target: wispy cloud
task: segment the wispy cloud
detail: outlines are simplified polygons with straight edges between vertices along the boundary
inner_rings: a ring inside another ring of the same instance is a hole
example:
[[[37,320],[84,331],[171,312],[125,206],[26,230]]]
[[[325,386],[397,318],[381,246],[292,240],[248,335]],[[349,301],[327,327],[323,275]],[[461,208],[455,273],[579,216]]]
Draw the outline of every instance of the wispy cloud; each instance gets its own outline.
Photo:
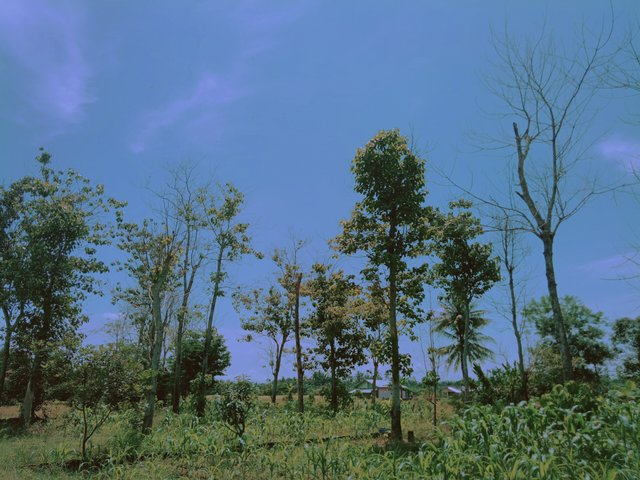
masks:
[[[635,172],[640,170],[640,141],[631,140],[616,136],[607,138],[598,145],[599,153],[606,159],[617,162],[622,169],[628,172]]]
[[[189,85],[164,104],[139,115],[135,123],[136,127],[129,146],[133,152],[139,153],[147,149],[166,131],[177,130],[183,138],[196,137],[204,131],[209,137],[212,131],[218,130],[223,127],[223,116],[225,107],[255,91],[256,87],[250,81],[252,66],[257,57],[274,48],[277,44],[277,37],[282,27],[292,22],[304,13],[304,9],[297,3],[292,3],[286,8],[274,9],[272,4],[268,9],[262,2],[246,1],[237,4],[226,16],[241,40],[231,62],[230,67],[223,71],[215,71],[211,68],[203,72]]]
[[[604,279],[621,279],[633,277],[637,275],[640,261],[636,252],[630,251],[630,252],[592,261],[580,266],[579,270],[583,272],[588,273],[597,278]]]
[[[52,3],[39,0],[3,0],[0,4],[0,52],[9,59],[8,65],[17,73],[14,77],[21,83],[15,87],[28,109],[35,111],[60,128],[60,122],[67,124],[73,123],[81,119],[87,105],[97,99],[89,90],[88,83],[91,76],[91,71],[83,50],[82,33],[84,21],[83,12],[74,5],[63,2]]]
[[[244,92],[242,87],[231,78],[206,72],[196,83],[192,88],[180,96],[168,103],[142,115],[139,120],[140,129],[131,144],[131,149],[137,153],[143,151],[156,135],[182,121],[188,120],[191,124],[197,123],[205,119],[211,119],[219,114],[220,108],[224,105],[243,96]]]

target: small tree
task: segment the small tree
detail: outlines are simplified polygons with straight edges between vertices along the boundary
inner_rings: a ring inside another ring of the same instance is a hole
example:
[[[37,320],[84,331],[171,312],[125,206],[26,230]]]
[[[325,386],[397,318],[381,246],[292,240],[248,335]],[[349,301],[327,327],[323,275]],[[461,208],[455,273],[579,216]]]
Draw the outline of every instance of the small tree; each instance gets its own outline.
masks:
[[[573,296],[563,296],[561,300],[561,306],[566,328],[565,332],[569,343],[570,353],[573,360],[572,369],[576,379],[591,380],[598,377],[598,369],[603,365],[605,361],[613,357],[613,351],[604,340],[604,332],[600,326],[603,322],[603,314],[599,312],[594,312]],[[528,321],[534,325],[537,333],[542,340],[538,347],[556,349],[560,341],[555,323],[551,301],[546,295],[539,300],[532,300],[525,308],[523,312]],[[556,378],[553,382],[558,383],[563,378]]]
[[[349,375],[354,366],[365,363],[364,348],[365,335],[356,318],[355,303],[359,290],[352,277],[339,270],[331,273],[329,266],[317,263],[312,268],[311,278],[306,284],[313,309],[308,320],[308,327],[311,335],[316,341],[314,352],[320,366],[330,371],[331,381],[330,405],[335,414],[338,409],[338,394],[339,382],[345,377]]]
[[[253,384],[247,379],[240,377],[234,382],[227,382],[219,385],[218,390],[220,394],[220,398],[215,405],[215,410],[219,419],[222,421],[223,425],[238,437],[241,448],[245,445],[244,436],[248,415],[253,408],[255,403],[255,393]]]
[[[143,393],[143,369],[138,359],[134,348],[130,346],[123,346],[105,345],[105,346],[81,348],[72,358],[68,381],[73,392],[72,401],[72,406],[78,413],[78,419],[81,429],[81,454],[83,459],[87,459],[87,446],[89,441],[97,431],[110,417],[114,411],[126,408],[138,402]]]
[[[293,323],[293,307],[280,292],[276,286],[272,286],[265,294],[261,289],[253,290],[248,296],[238,292],[234,295],[236,310],[244,310],[250,312],[248,317],[244,317],[241,321],[241,327],[248,332],[244,340],[253,341],[253,333],[267,338],[272,342],[273,354],[270,363],[273,378],[271,396],[271,402],[275,404],[278,386],[278,381],[282,358],[286,345],[289,340],[294,328]]]
[[[622,373],[625,377],[640,380],[640,316],[635,319],[625,317],[615,321],[613,327],[613,340],[619,350],[626,348],[629,352],[623,359],[623,368]]]
[[[396,130],[380,132],[356,152],[351,169],[355,177],[355,191],[362,195],[362,200],[356,204],[350,219],[342,222],[343,232],[335,240],[335,245],[342,253],[351,254],[361,251],[367,255],[368,265],[363,272],[368,279],[378,276],[387,280],[389,296],[388,319],[391,352],[392,392],[391,425],[391,439],[402,440],[400,400],[400,359],[397,315],[398,311],[398,297],[403,296],[408,303],[415,302],[419,303],[423,296],[422,280],[426,266],[411,266],[406,262],[424,254],[427,237],[427,220],[430,212],[424,205],[426,196],[425,181],[425,162],[410,149],[405,138]]]
[[[190,386],[193,385],[196,389],[191,393],[197,393],[198,382],[193,383],[195,379],[199,379],[204,351],[205,335],[201,332],[188,330],[184,332],[182,340],[182,372],[178,389],[181,396],[186,396],[189,392]],[[216,376],[223,375],[225,371],[230,365],[230,355],[223,336],[214,329],[211,339],[210,357],[209,358],[207,376],[211,381],[204,380],[209,387],[212,383]],[[172,359],[170,365],[175,372],[174,363],[176,359]]]

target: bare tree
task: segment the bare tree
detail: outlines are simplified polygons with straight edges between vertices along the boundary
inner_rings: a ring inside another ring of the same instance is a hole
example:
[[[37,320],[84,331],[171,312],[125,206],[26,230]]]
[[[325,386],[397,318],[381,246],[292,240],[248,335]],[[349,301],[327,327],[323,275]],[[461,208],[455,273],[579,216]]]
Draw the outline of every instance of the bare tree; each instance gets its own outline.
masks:
[[[612,189],[598,187],[594,178],[581,180],[577,174],[590,143],[584,141],[588,125],[594,114],[593,101],[599,87],[599,80],[609,58],[606,51],[613,29],[604,29],[597,35],[589,35],[583,27],[580,42],[572,49],[559,47],[544,28],[538,38],[526,40],[521,44],[506,33],[503,40],[494,42],[501,74],[490,82],[493,93],[506,105],[508,117],[513,118],[511,140],[505,146],[514,149],[516,166],[515,185],[518,204],[505,205],[493,199],[486,202],[510,214],[515,229],[531,232],[541,241],[549,296],[551,301],[562,361],[563,380],[572,378],[572,364],[565,323],[560,306],[554,259],[554,243],[559,227],[583,208],[593,196]]]
[[[525,363],[523,341],[522,337],[525,326],[524,322],[525,316],[519,317],[520,296],[517,287],[516,271],[519,271],[523,257],[523,250],[519,242],[519,232],[513,228],[511,218],[506,214],[495,219],[496,228],[499,234],[499,250],[502,267],[507,281],[509,310],[508,314],[516,341],[518,356],[518,365],[521,381],[521,397],[528,400],[528,377]]]

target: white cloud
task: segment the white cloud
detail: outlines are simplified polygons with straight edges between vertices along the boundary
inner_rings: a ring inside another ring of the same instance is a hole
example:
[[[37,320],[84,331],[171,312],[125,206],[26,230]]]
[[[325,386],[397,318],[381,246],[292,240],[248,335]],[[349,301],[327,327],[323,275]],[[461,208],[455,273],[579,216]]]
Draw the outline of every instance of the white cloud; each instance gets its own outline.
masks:
[[[91,70],[85,56],[82,43],[82,33],[84,18],[82,11],[69,3],[61,2],[51,3],[38,0],[4,0],[0,4],[0,51],[8,57],[18,73],[21,84],[17,88],[29,108],[43,115],[59,129],[60,122],[67,124],[80,120],[87,105],[97,99],[89,90],[88,83],[91,76]]]
[[[599,153],[605,158],[617,162],[622,169],[628,172],[635,172],[640,170],[640,142],[633,140],[626,139],[621,137],[614,136],[608,138],[600,143],[598,146]]]

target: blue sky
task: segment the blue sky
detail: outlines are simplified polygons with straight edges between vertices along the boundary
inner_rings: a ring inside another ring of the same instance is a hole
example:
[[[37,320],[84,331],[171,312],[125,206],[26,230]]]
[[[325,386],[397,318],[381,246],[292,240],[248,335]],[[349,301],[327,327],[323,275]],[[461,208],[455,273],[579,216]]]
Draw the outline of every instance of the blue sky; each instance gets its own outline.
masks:
[[[456,182],[484,196],[501,187],[507,154],[475,150],[472,135],[499,136],[502,124],[495,119],[504,107],[490,94],[486,78],[495,72],[490,32],[503,33],[506,24],[515,36],[537,34],[543,26],[561,42],[571,42],[579,22],[596,29],[609,14],[609,3],[598,1],[401,1],[308,2],[304,1],[120,2],[89,2],[4,0],[0,7],[0,179],[5,184],[37,170],[33,158],[41,145],[52,153],[56,168],[73,168],[105,187],[109,195],[129,202],[127,217],[136,220],[153,214],[154,197],[150,190],[163,184],[168,166],[187,161],[196,163],[200,175],[235,184],[247,197],[243,218],[251,223],[256,247],[265,252],[288,244],[291,234],[312,240],[304,255],[307,263],[328,258],[326,242],[338,232],[338,221],[348,216],[356,199],[349,167],[355,151],[380,129],[397,127],[412,138],[427,160],[428,203],[443,207],[459,194],[437,171],[447,171]],[[624,260],[637,240],[637,201],[627,195],[598,197],[559,231],[556,256],[560,294],[574,294],[610,319],[640,313],[637,286],[615,279],[629,272]],[[622,178],[640,159],[640,127],[628,121],[639,106],[638,98],[610,94],[597,99],[598,113],[589,125],[589,163],[603,179]],[[245,373],[257,379],[267,378],[262,349],[238,343],[240,321],[225,299],[215,322],[228,339],[233,359],[230,375]],[[88,300],[85,310],[92,320],[84,329],[92,340],[103,341],[102,326],[119,311],[110,302],[109,289],[124,278],[114,273],[106,278],[105,297]],[[232,268],[233,285],[263,286],[274,270],[271,262],[246,261]],[[485,305],[494,320],[488,332],[496,337],[497,363],[514,356],[507,324],[494,310],[489,297]],[[534,241],[526,263],[528,298],[545,293],[540,247]],[[637,18],[636,1],[613,1],[618,31]],[[416,346],[405,341],[404,348],[414,353],[418,377],[423,365]],[[490,296],[500,299],[499,287]]]

